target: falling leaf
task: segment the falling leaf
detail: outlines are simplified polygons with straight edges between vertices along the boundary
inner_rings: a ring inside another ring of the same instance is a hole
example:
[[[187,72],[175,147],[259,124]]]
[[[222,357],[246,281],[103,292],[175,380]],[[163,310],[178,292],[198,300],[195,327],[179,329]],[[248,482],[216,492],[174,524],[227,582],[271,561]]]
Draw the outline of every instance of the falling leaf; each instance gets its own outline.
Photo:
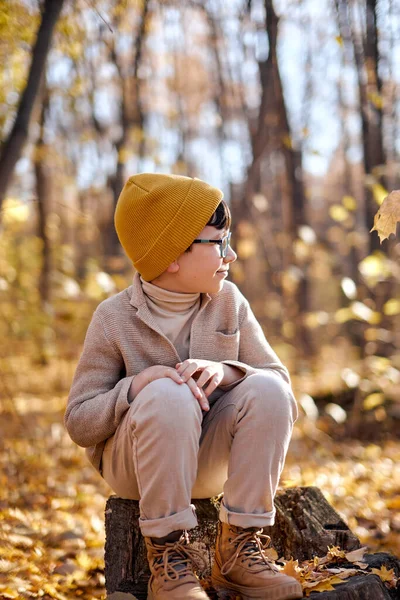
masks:
[[[395,190],[388,195],[382,203],[374,218],[374,225],[370,232],[376,230],[378,234],[381,243],[391,235],[396,233],[396,226],[398,221],[400,221],[400,190]]]

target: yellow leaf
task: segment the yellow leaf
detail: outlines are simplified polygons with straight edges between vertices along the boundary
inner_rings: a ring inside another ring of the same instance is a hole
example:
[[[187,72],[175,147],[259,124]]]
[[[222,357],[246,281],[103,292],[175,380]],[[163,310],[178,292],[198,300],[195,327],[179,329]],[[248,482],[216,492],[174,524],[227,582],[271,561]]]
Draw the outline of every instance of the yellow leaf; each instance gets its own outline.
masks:
[[[333,547],[328,547],[328,559],[335,558],[344,558],[346,557],[345,552],[338,547],[336,546],[331,546]]]
[[[306,595],[306,597],[309,597],[312,592],[319,592],[330,591],[334,590],[334,588],[329,582],[329,580],[322,580],[324,581],[317,582],[307,583],[309,582],[302,583],[303,590],[305,591]]]
[[[357,202],[356,202],[355,198],[349,195],[345,195],[342,199],[342,203],[347,210],[352,211],[356,210],[357,206]]]
[[[293,146],[291,136],[287,134],[286,134],[282,136],[282,141],[285,147],[286,147],[289,149],[293,149]]]
[[[50,583],[45,583],[42,590],[52,598],[56,600],[67,600],[65,596],[57,591],[57,589]]]
[[[370,232],[377,230],[381,244],[384,239],[388,239],[390,235],[396,233],[396,226],[398,221],[400,221],[400,190],[394,190],[383,200],[379,209],[374,218],[374,224]],[[374,190],[375,185],[380,185],[376,183],[373,187]]]
[[[359,269],[362,275],[367,281],[369,285],[373,286],[383,279],[389,278],[392,272],[392,268],[387,258],[380,252],[376,251],[371,255],[362,260],[359,265]]]
[[[339,35],[337,36],[335,36],[335,41],[340,45],[338,46],[342,47],[344,46],[344,42],[342,37]]]
[[[301,570],[298,565],[298,560],[295,560],[291,559],[287,562],[286,562],[281,572],[300,581],[301,580],[300,573]]]
[[[368,100],[379,110],[382,110],[384,105],[384,101],[382,95],[376,92],[369,92],[367,96],[368,96]]]
[[[379,183],[375,182],[371,184],[371,187],[375,201],[380,207],[388,195],[388,192],[384,186]]]
[[[387,508],[400,511],[400,495],[398,495],[391,499],[387,499],[386,504]]]
[[[394,573],[394,569],[387,570],[386,566],[383,565],[380,569],[373,568],[371,569],[371,573],[378,575],[383,582],[396,583],[397,579]]]
[[[12,590],[10,587],[7,588],[1,592],[1,597],[7,599],[14,599],[19,598],[19,594],[16,590]]]
[[[381,319],[381,315],[380,313],[369,308],[368,306],[361,302],[352,302],[351,309],[355,317],[361,320],[363,320],[373,325],[380,323]]]
[[[132,156],[132,152],[128,149],[123,147],[123,148],[120,149],[118,153],[118,159],[120,163],[125,164]]]
[[[8,225],[14,223],[23,223],[27,221],[29,217],[30,211],[28,205],[15,198],[7,198],[3,203],[3,224]]]
[[[384,304],[383,309],[384,314],[389,316],[396,315],[400,313],[400,300],[396,299],[390,299]]]
[[[338,222],[342,222],[346,220],[349,215],[348,211],[344,206],[337,204],[330,206],[329,211],[330,217],[334,220]]]
[[[90,557],[86,552],[82,551],[76,557],[76,561],[79,567],[84,570],[86,571],[90,569],[93,565],[93,561]]]
[[[380,393],[373,393],[366,397],[363,402],[363,406],[364,410],[371,410],[384,403],[385,398],[384,394]],[[358,559],[356,560],[360,560],[362,559]]]
[[[334,315],[334,318],[337,323],[344,323],[354,318],[354,315],[352,310],[348,307],[349,308],[343,308],[336,311]]]

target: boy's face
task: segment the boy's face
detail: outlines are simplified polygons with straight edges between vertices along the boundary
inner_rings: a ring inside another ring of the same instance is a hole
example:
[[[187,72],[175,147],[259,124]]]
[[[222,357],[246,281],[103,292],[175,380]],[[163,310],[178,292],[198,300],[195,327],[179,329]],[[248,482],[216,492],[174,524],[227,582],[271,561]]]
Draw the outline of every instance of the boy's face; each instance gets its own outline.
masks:
[[[187,293],[217,293],[222,289],[224,281],[227,277],[230,263],[235,261],[237,256],[230,246],[228,247],[227,256],[222,259],[219,244],[193,244],[191,251],[182,254],[168,267],[169,268],[151,283],[172,291]],[[229,233],[226,229],[220,230],[211,226],[206,226],[195,239],[207,239],[214,240],[221,239]]]

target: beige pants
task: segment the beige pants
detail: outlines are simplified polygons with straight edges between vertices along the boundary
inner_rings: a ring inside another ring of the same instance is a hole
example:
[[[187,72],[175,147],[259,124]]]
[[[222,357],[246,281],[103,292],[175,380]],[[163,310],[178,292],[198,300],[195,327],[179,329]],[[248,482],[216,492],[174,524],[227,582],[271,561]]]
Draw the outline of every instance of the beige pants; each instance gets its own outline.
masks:
[[[167,378],[157,380],[147,386],[138,394],[112,437],[107,441],[102,460],[102,476],[118,496],[125,498],[140,500],[140,526],[143,536],[162,537],[176,530],[193,528],[198,524],[191,498],[208,498],[224,492],[220,515],[221,521],[242,527],[263,527],[274,523],[275,511],[273,501],[284,462],[297,412],[296,403],[288,385],[277,374],[264,372],[251,375],[231,390],[222,394],[207,414],[203,412],[186,384],[179,385]]]

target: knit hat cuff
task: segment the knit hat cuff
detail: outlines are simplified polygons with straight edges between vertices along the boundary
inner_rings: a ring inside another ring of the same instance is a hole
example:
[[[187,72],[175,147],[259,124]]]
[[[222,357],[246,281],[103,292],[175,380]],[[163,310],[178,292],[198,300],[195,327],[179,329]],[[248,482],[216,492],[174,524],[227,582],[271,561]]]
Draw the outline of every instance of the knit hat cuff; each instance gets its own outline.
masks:
[[[194,178],[185,199],[174,217],[161,233],[147,253],[134,263],[135,268],[141,275],[145,281],[151,281],[165,271],[170,264],[188,248],[207,224],[223,197],[222,191],[209,185],[198,179]],[[184,228],[175,226],[178,222],[186,224]]]

